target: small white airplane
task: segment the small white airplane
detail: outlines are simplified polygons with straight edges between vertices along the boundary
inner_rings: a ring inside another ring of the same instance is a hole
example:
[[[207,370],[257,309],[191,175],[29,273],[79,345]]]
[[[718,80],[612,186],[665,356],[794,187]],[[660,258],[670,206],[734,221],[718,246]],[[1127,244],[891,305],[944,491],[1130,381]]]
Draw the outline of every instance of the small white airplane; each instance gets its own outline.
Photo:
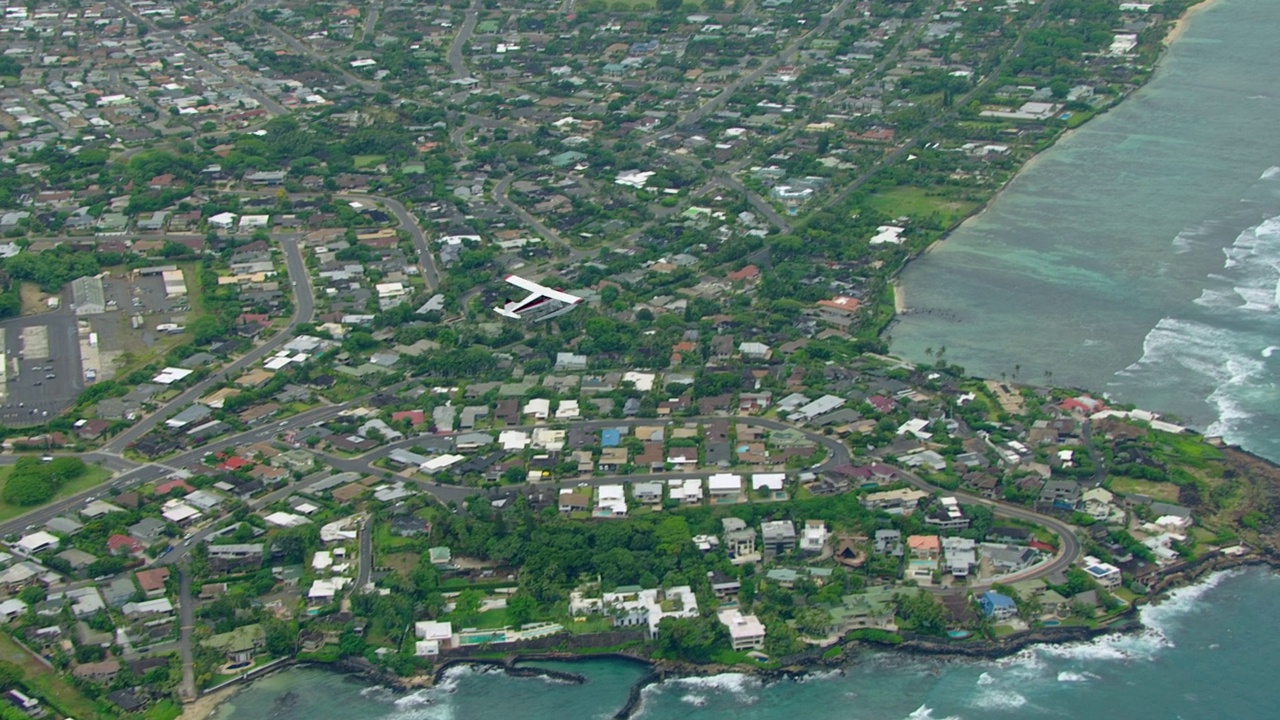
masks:
[[[582,302],[582,298],[557,290],[542,285],[515,275],[510,275],[505,278],[506,282],[530,293],[521,300],[510,300],[499,306],[494,308],[495,312],[507,318],[530,321],[544,320],[567,313]]]

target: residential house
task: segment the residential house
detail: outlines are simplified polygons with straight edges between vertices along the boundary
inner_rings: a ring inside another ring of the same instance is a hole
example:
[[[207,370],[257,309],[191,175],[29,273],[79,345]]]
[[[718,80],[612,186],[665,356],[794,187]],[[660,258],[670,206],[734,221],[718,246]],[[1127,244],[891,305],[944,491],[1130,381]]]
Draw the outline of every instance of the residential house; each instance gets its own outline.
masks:
[[[721,623],[727,627],[731,638],[731,646],[735,651],[752,650],[759,650],[763,648],[766,636],[766,630],[764,626],[755,615],[743,615],[736,607],[719,611],[717,616]]]
[[[770,521],[761,523],[762,537],[762,546],[766,559],[773,556],[785,554],[796,548],[797,538],[794,524],[788,520]]]
[[[829,533],[824,522],[820,520],[810,520],[806,521],[800,543],[800,549],[805,552],[816,553],[821,553],[824,549],[827,541],[829,537]]]
[[[1014,617],[1017,613],[1017,607],[1015,601],[1010,597],[994,591],[987,591],[980,596],[979,605],[985,616],[998,620],[1004,620]]]
[[[747,526],[743,520],[735,517],[722,518],[722,524],[724,531],[724,546],[730,559],[745,559],[754,558],[756,553],[756,532]]]

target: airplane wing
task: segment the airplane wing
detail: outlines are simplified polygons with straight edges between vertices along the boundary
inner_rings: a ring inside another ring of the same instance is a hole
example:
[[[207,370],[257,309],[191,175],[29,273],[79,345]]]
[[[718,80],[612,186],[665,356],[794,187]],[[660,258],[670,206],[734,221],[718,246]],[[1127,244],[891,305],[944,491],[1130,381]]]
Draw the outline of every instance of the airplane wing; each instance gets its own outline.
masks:
[[[572,304],[576,304],[581,302],[583,298],[550,288],[540,284],[515,275],[511,275],[505,279],[508,283],[537,295],[542,296],[562,302]]]

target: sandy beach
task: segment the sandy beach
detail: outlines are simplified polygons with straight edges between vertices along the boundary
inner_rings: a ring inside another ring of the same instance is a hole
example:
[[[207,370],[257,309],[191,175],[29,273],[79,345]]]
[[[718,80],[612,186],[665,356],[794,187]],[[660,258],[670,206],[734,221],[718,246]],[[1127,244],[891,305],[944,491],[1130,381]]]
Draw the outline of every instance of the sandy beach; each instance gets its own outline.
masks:
[[[1197,4],[1190,7],[1177,19],[1164,40],[1166,46],[1172,43],[1182,36],[1191,17],[1214,4],[1218,0],[1203,0]]]
[[[179,720],[206,720],[212,716],[218,707],[225,701],[229,699],[241,690],[246,684],[239,683],[208,694],[204,694],[195,701],[184,706],[183,713],[179,716]]]

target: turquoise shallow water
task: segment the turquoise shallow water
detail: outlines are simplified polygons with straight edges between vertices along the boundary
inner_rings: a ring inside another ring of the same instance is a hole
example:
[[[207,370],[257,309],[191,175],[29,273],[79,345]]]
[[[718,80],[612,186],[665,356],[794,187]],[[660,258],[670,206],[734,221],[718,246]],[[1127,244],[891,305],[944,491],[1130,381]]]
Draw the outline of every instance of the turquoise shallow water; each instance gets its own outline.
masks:
[[[1171,49],[1151,83],[1038,158],[991,206],[903,273],[908,313],[891,329],[892,350],[915,360],[927,361],[926,348],[946,348],[946,358],[979,375],[1013,377],[1043,383],[1049,370],[1053,382],[1097,389],[1154,410],[1169,412],[1269,457],[1280,457],[1280,395],[1275,382],[1280,369],[1280,310],[1280,132],[1275,132],[1280,114],[1280,53],[1276,53],[1275,28],[1280,27],[1280,3],[1273,0],[1223,0],[1193,17],[1187,32]]]
[[[1280,248],[1280,53],[1276,53],[1280,0],[1222,0],[1196,17],[1151,84],[1041,157],[993,205],[903,276],[912,313],[892,330],[894,351],[925,361],[924,349],[946,347],[946,358],[978,374],[1044,380],[1104,390],[1152,409],[1173,412],[1275,460],[1280,460],[1280,365]],[[938,662],[878,654],[841,673],[767,685],[739,674],[668,682],[646,689],[640,717],[649,720],[891,720],[937,718],[1179,718],[1183,720],[1280,717],[1275,686],[1280,625],[1275,619],[1280,576],[1252,571],[1219,576],[1143,613],[1143,633],[1066,646],[1034,648],[1004,662]],[[600,662],[570,666],[590,679],[581,686],[460,669],[451,673],[442,687],[402,695],[318,670],[293,670],[259,681],[222,707],[215,720],[491,720],[608,718],[620,707],[641,671],[631,664]]]

